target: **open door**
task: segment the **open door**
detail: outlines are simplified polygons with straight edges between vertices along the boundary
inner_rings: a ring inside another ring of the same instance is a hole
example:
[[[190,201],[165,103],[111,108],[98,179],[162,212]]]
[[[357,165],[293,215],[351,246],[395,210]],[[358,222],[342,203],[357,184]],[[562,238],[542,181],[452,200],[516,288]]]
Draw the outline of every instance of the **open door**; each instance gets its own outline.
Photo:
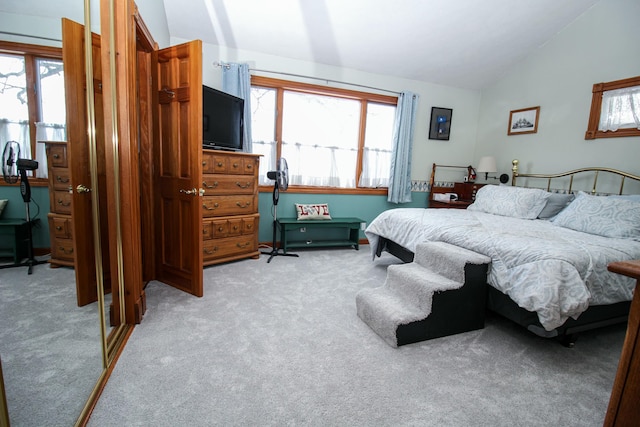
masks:
[[[200,189],[202,168],[202,42],[198,40],[156,51],[152,54],[152,72],[154,96],[157,101],[154,146],[154,176],[156,235],[158,239],[156,250],[156,275],[158,280],[199,297],[203,295],[202,193]]]
[[[62,18],[63,52],[67,126],[67,144],[71,182],[69,190],[72,194],[71,211],[71,218],[74,240],[74,267],[76,276],[77,304],[81,306],[97,301],[96,270],[92,210],[92,199],[103,205],[100,207],[101,235],[106,237],[108,232],[105,199],[94,196],[98,194],[104,196],[106,188],[104,158],[104,128],[101,86],[100,35],[93,34],[92,38],[96,136],[98,161],[97,168],[99,188],[91,190],[91,174],[89,156],[88,129],[85,70],[84,25]],[[109,257],[108,242],[105,238],[102,242],[103,271],[105,292],[109,291],[110,286],[109,275]]]

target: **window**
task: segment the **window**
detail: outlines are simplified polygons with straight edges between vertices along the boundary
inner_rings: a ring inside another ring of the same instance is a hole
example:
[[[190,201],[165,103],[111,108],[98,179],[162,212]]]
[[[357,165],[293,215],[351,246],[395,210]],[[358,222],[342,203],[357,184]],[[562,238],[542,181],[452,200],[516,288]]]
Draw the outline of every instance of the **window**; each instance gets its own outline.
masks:
[[[640,76],[637,77],[604,83],[594,84],[590,116],[585,139],[589,139],[630,136],[640,136]]]
[[[66,116],[64,90],[64,79],[61,49],[18,43],[0,42],[0,150],[3,150],[7,141],[17,141],[21,146],[20,157],[34,159],[39,162],[39,168],[35,173],[35,178],[47,178],[46,156],[43,144],[37,144],[36,141],[45,140],[66,140],[65,130]]]
[[[272,186],[273,182],[266,177],[267,171],[276,169],[276,160],[281,157],[287,160],[289,171],[289,185],[312,191],[321,188],[368,191],[364,189],[385,189],[388,185],[392,147],[392,141],[397,97],[386,96],[253,76],[251,95],[253,152],[263,155],[260,170],[260,184]]]

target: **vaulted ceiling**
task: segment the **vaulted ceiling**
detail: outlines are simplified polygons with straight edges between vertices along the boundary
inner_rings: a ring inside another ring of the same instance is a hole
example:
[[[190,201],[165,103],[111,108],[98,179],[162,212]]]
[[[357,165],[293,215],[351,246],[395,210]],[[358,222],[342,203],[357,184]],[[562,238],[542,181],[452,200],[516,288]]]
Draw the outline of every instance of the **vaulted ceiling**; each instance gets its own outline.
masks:
[[[509,68],[544,44],[599,0],[482,0],[188,0],[164,0],[170,36],[188,39],[200,39],[207,43],[381,74],[469,89],[480,89],[495,81]]]
[[[163,0],[170,36],[185,39],[200,39],[206,43],[307,61],[467,89],[480,89],[496,81],[505,71],[543,45],[600,0],[309,0]],[[77,15],[78,0],[1,0],[0,11],[49,17]]]

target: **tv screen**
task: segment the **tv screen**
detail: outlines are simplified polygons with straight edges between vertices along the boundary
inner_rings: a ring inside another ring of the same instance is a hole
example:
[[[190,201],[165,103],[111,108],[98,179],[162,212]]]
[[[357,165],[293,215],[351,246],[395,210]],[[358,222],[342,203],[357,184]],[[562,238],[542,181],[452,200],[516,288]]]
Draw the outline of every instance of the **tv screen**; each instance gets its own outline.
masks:
[[[243,146],[243,130],[244,100],[226,93],[203,85],[203,148],[227,150],[241,151]]]

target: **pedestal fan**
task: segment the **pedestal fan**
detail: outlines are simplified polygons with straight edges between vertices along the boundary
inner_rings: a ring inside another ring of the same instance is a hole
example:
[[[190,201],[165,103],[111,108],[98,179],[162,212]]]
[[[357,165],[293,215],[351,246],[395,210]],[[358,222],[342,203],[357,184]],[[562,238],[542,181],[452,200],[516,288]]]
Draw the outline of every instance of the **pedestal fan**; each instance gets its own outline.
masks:
[[[27,243],[28,258],[26,262],[0,266],[0,268],[23,266],[28,266],[28,274],[31,274],[33,265],[42,263],[34,259],[32,233],[32,223],[30,215],[31,190],[28,180],[27,171],[36,170],[38,167],[38,162],[33,160],[25,159],[20,158],[20,145],[15,141],[10,141],[5,144],[2,159],[2,165],[3,177],[6,182],[10,184],[15,184],[20,177],[20,191],[26,207]]]
[[[277,219],[277,206],[279,198],[279,191],[286,191],[288,187],[288,166],[285,158],[280,158],[278,162],[277,169],[276,171],[271,171],[267,172],[267,178],[274,180],[273,201],[273,229],[272,250],[269,252],[263,252],[261,253],[270,255],[267,262],[268,264],[274,256],[287,256],[298,257],[297,254],[282,252],[281,254],[279,247],[278,249],[276,240],[278,224]]]

